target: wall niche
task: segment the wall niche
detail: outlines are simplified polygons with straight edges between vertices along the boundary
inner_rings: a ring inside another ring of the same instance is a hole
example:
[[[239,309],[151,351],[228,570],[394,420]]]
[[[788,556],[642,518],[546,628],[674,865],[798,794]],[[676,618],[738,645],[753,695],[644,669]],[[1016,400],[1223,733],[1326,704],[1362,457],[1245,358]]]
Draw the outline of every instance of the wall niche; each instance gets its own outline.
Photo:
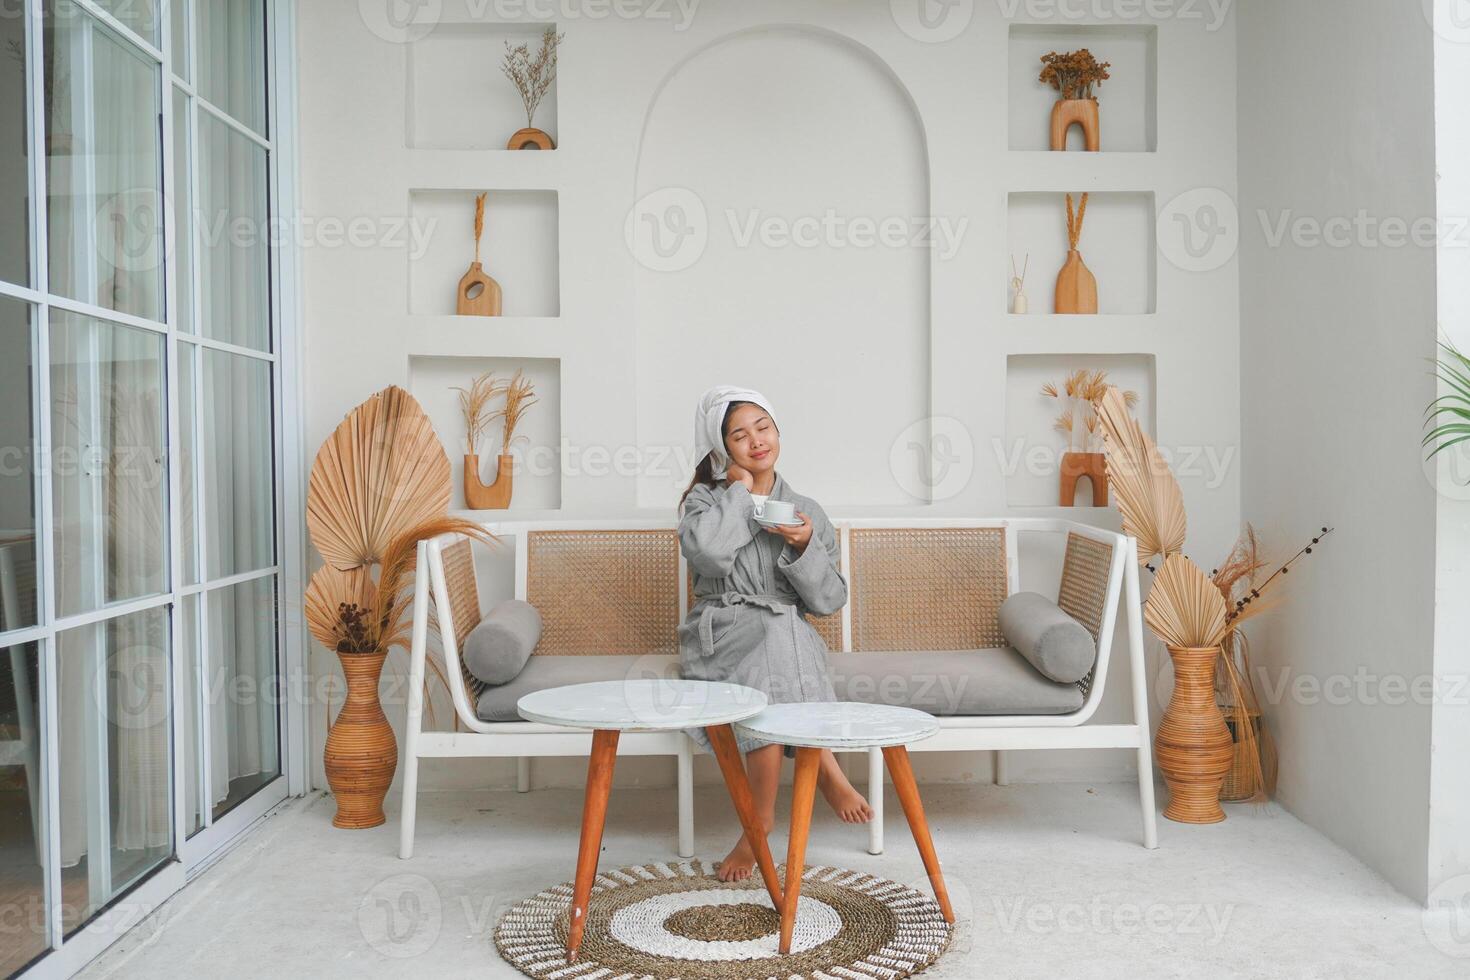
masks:
[[[484,271],[498,283],[503,293],[503,316],[556,317],[560,313],[558,193],[551,190],[490,190],[487,195],[480,256]],[[409,252],[409,313],[426,315],[454,315],[458,285],[474,257],[475,190],[424,190],[411,191],[410,210],[415,228],[428,229],[421,253]]]
[[[406,145],[414,149],[505,150],[512,134],[527,125],[522,98],[511,81],[501,71],[507,45],[526,44],[534,57],[548,24],[442,23],[427,35],[407,46]],[[557,114],[557,84],[553,81],[535,114],[535,125],[560,145]]]

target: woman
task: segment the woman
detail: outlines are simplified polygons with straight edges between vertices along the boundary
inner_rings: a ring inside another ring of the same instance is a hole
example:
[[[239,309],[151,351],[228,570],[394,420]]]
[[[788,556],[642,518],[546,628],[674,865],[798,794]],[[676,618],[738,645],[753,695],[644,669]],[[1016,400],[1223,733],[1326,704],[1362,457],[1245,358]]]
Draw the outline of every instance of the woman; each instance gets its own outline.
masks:
[[[719,385],[702,395],[695,414],[696,472],[682,500],[679,533],[681,549],[692,572],[695,603],[679,631],[681,670],[685,678],[732,682],[763,691],[773,703],[836,700],[827,669],[827,646],[805,616],[836,613],[847,601],[847,582],[838,568],[839,551],[832,525],[817,502],[793,492],[776,471],[781,439],[768,402],[759,392]],[[783,754],[781,746],[741,738],[740,744],[759,814],[767,831],[775,824],[775,803]],[[868,822],[873,811],[846,778],[830,751],[822,751],[818,785],[833,810],[847,823]],[[725,882],[749,878],[756,861],[743,835],[717,870]],[[757,524],[756,509],[768,499],[795,503],[800,526],[774,527]],[[704,745],[703,732],[692,733]]]

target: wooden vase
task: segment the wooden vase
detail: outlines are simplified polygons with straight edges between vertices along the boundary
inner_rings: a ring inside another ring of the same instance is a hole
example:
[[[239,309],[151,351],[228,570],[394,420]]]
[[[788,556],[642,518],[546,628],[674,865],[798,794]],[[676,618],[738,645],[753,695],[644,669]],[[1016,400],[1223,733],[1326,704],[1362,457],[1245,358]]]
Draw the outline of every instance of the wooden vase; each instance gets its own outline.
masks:
[[[1068,452],[1063,454],[1060,467],[1059,505],[1065,507],[1075,506],[1076,489],[1082,477],[1089,478],[1092,494],[1092,507],[1108,507],[1108,480],[1105,454],[1098,452]]]
[[[1054,302],[1054,311],[1059,314],[1097,314],[1098,304],[1096,279],[1083,262],[1079,252],[1075,249],[1071,249],[1057,277]]]
[[[1068,131],[1074,124],[1082,127],[1086,151],[1100,151],[1100,127],[1098,103],[1096,99],[1082,99],[1060,99],[1054,105],[1051,117],[1050,145],[1053,151],[1065,151]]]
[[[1235,749],[1230,731],[1215,698],[1215,671],[1221,648],[1168,648],[1174,668],[1175,687],[1157,731],[1154,744],[1156,758],[1170,791],[1170,799],[1163,816],[1181,823],[1210,824],[1226,819],[1219,802],[1223,782],[1233,763]]]
[[[516,131],[507,143],[507,149],[514,150],[550,150],[555,149],[555,145],[549,134],[539,129],[528,127]]]
[[[481,262],[474,261],[459,282],[457,296],[456,313],[460,315],[501,316],[503,292],[500,286],[494,279],[484,272]]]
[[[463,486],[467,507],[472,510],[506,509],[509,505],[512,493],[514,456],[502,453],[498,457],[498,468],[495,480],[488,486],[481,482],[478,455],[472,454],[464,456]]]
[[[324,757],[326,775],[337,802],[333,825],[347,829],[365,829],[385,824],[383,802],[395,774],[398,754],[394,733],[382,709],[378,686],[387,651],[364,654],[339,653],[347,685],[346,699],[327,736]]]

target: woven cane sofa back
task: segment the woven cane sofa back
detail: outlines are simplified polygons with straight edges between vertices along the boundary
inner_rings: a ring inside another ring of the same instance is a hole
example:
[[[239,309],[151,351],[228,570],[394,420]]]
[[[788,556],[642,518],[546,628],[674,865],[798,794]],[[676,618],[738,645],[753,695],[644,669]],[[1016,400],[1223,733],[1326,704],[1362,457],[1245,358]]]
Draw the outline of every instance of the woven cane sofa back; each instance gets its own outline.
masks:
[[[1072,532],[1068,536],[1059,590],[1058,606],[1088,629],[1096,643],[1100,641],[1109,585],[1109,575],[1113,554],[1113,545]],[[1078,684],[1085,696],[1090,690],[1096,667],[1096,661],[1093,670]]]
[[[675,529],[605,530],[533,530],[527,533],[526,599],[540,611],[544,628],[535,655],[632,655],[677,653],[676,629],[682,617],[679,605],[679,546]]]
[[[482,620],[471,541],[466,538],[444,547],[442,554],[446,588],[455,635],[455,648],[462,651],[465,639]],[[464,657],[459,656],[460,674],[471,697],[477,699],[487,685],[474,676],[465,665]]]
[[[998,627],[999,606],[1011,592],[1012,540],[1003,526],[959,527],[850,527],[838,528],[843,544],[842,570],[849,580],[849,608],[832,615],[808,618],[831,651],[864,652],[988,649],[1007,645]],[[681,603],[679,541],[674,528],[529,530],[525,535],[526,561],[525,598],[541,611],[544,629],[535,655],[612,655],[677,654],[677,627],[693,602],[692,575],[685,569]],[[1068,534],[1058,604],[1100,640],[1113,544],[1073,532]],[[468,542],[460,542],[444,550],[459,640],[480,620],[472,595],[473,575]],[[455,582],[469,582],[471,592],[456,588]],[[1079,684],[1086,693],[1092,675]],[[850,642],[843,635],[847,617]]]
[[[999,607],[1009,593],[1006,532],[1002,527],[947,528],[937,527],[853,528],[849,533],[851,650],[857,652],[984,649],[1005,646],[998,622]]]

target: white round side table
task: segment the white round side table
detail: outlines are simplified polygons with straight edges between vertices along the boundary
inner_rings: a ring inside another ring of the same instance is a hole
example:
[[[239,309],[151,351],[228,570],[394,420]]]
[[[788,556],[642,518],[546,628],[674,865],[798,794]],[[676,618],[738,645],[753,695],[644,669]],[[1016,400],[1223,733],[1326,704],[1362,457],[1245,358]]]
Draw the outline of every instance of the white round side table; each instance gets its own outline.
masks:
[[[908,708],[852,702],[809,702],[771,705],[757,715],[737,724],[743,734],[763,741],[797,748],[784,894],[779,909],[781,915],[780,952],[789,953],[793,935],[821,750],[881,747],[885,761],[946,923],[954,923],[954,915],[905,746],[932,736],[939,731],[939,722],[928,713]]]
[[[652,732],[702,728],[706,731],[746,837],[752,846],[763,880],[778,912],[782,907],[782,893],[764,831],[761,826],[731,724],[752,717],[767,707],[767,697],[757,690],[735,684],[676,679],[644,678],[621,681],[605,681],[551,688],[526,695],[517,702],[518,713],[528,721],[593,731],[567,942],[567,962],[575,962],[585,928],[586,912],[596,871],[619,737],[622,732]]]

